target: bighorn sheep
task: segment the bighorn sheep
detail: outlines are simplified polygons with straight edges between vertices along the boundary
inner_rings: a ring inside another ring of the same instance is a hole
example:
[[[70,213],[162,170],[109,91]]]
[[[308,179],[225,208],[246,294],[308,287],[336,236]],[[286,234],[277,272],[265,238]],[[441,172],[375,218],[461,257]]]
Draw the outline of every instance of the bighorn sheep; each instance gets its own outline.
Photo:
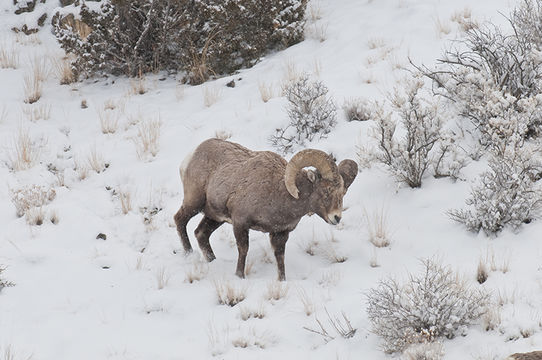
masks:
[[[507,358],[507,360],[542,360],[542,351],[533,351],[535,352],[525,353],[516,353]]]
[[[232,223],[239,254],[236,272],[237,276],[244,278],[245,263],[249,245],[249,228],[269,233],[277,264],[279,280],[285,280],[284,259],[285,244],[291,231],[295,228],[303,216],[314,212],[328,223],[335,225],[339,223],[343,207],[343,197],[358,173],[358,165],[352,160],[344,160],[337,166],[331,156],[320,150],[308,149],[299,152],[288,162],[276,153],[265,151],[252,151],[238,144],[217,139],[209,139],[200,144],[181,166],[180,173],[184,189],[183,204],[174,217],[184,250],[188,253],[192,251],[186,228],[188,221],[199,212],[203,212],[204,216],[195,231],[199,246],[208,261],[214,260],[215,256],[209,242],[210,234],[225,222]],[[303,169],[312,166],[315,170]]]

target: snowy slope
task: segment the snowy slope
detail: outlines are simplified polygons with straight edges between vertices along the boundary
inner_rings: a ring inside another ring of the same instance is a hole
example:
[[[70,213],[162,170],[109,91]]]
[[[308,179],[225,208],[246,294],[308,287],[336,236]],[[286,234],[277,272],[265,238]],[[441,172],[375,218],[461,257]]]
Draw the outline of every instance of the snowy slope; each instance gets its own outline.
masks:
[[[507,231],[494,239],[472,234],[448,219],[444,211],[462,206],[472,183],[485,164],[472,162],[464,171],[464,182],[428,178],[421,189],[402,188],[379,166],[360,172],[345,198],[344,224],[333,228],[315,216],[304,218],[290,237],[286,252],[287,294],[280,300],[269,300],[267,295],[277,275],[267,235],[252,231],[248,263],[251,269],[245,281],[234,276],[237,252],[230,224],[222,226],[210,240],[218,259],[208,265],[196,254],[184,257],[172,218],[183,200],[178,170],[179,163],[201,141],[218,133],[231,134],[231,140],[257,150],[273,150],[268,140],[276,128],[288,123],[280,88],[290,69],[313,74],[325,83],[339,106],[348,98],[382,99],[407,72],[401,70],[410,57],[417,63],[433,64],[449,40],[458,36],[458,27],[450,17],[468,7],[474,18],[506,24],[501,13],[508,13],[514,2],[501,0],[455,1],[425,0],[311,0],[314,16],[308,23],[307,40],[282,52],[270,55],[252,69],[196,87],[180,85],[176,79],[159,74],[145,77],[145,95],[133,94],[133,81],[125,78],[92,80],[61,86],[53,64],[63,55],[47,28],[29,39],[9,31],[38,14],[13,15],[11,1],[0,3],[0,46],[15,49],[19,57],[18,69],[0,69],[0,180],[0,264],[8,268],[1,276],[17,285],[0,291],[0,350],[11,349],[17,359],[207,359],[274,359],[278,357],[302,359],[385,359],[377,337],[371,333],[366,313],[365,293],[383,277],[420,271],[419,258],[437,257],[474,280],[479,259],[493,256],[497,269],[483,286],[504,302],[499,329],[486,333],[479,324],[470,328],[468,336],[444,341],[445,359],[502,359],[510,353],[542,348],[541,318],[542,295],[540,223],[529,224],[516,234]],[[44,208],[47,214],[56,213],[59,222],[33,226],[17,216],[9,192],[34,184],[55,187],[56,198]],[[337,127],[327,138],[309,145],[335,154],[339,159],[356,157],[356,145],[372,144],[367,134],[371,122],[346,122],[341,113]],[[327,310],[332,315],[346,314],[357,331],[352,339],[338,338],[329,342],[303,328],[317,329],[315,315],[325,323]],[[44,59],[48,70],[41,99],[33,105],[24,104],[23,80],[35,58]],[[139,158],[135,146],[139,124],[155,119],[162,123],[157,157]],[[392,241],[391,246],[377,249],[369,241],[365,211],[372,213],[384,207]],[[35,165],[23,171],[9,170],[20,129],[29,133],[37,152]],[[214,283],[229,282],[233,287],[246,289],[246,299],[234,307],[218,304]],[[104,135],[100,126],[100,115],[118,116],[118,130]],[[85,171],[92,153],[110,166],[103,172]],[[273,87],[276,96],[264,104],[257,89],[262,84]],[[27,109],[50,110],[48,118],[30,122]],[[241,319],[244,311],[263,308],[264,319]],[[132,208],[125,214],[118,194],[130,194]],[[202,280],[190,283],[185,278],[194,269],[204,272]],[[211,106],[204,106],[205,92],[219,96]],[[313,304],[315,312],[307,317],[303,301]],[[189,223],[189,234],[196,245],[192,234],[199,217]],[[154,208],[158,211],[146,225],[144,220]],[[224,85],[235,78],[235,89]],[[313,257],[306,252],[313,245]],[[96,238],[102,232],[107,240]]]

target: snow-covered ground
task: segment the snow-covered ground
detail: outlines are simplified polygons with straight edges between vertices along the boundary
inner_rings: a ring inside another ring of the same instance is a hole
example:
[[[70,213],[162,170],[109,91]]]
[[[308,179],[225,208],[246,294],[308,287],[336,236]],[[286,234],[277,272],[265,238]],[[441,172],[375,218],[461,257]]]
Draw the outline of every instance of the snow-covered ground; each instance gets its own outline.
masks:
[[[495,330],[486,332],[480,324],[470,327],[467,336],[443,341],[446,359],[501,359],[512,353],[542,348],[542,273],[541,223],[527,224],[516,234],[506,230],[495,239],[469,233],[445,215],[447,209],[462,207],[471,185],[485,165],[473,161],[463,172],[461,181],[427,178],[420,190],[400,186],[379,166],[362,170],[345,197],[346,211],[341,225],[334,228],[315,216],[303,218],[287,244],[285,293],[279,300],[269,299],[276,280],[276,267],[267,235],[251,231],[247,279],[240,280],[234,276],[237,252],[230,224],[222,226],[210,239],[218,260],[206,265],[197,253],[185,258],[172,219],[183,199],[178,167],[184,157],[203,140],[216,135],[231,134],[231,140],[256,150],[273,150],[267,138],[288,121],[280,88],[290,72],[307,72],[325,82],[339,107],[347,98],[383,99],[408,72],[401,70],[410,57],[415,63],[433,64],[449,41],[459,36],[459,26],[451,17],[467,8],[478,21],[489,19],[500,25],[515,2],[507,0],[448,1],[438,0],[311,0],[306,40],[280,53],[271,54],[251,69],[199,86],[184,86],[176,79],[159,74],[144,77],[145,95],[134,94],[135,80],[120,78],[91,80],[61,86],[55,66],[64,55],[47,27],[32,37],[13,34],[10,29],[42,14],[13,15],[12,1],[0,3],[0,47],[18,53],[18,68],[0,70],[0,264],[7,267],[0,277],[17,285],[0,291],[0,360],[9,348],[15,359],[209,359],[274,359],[278,357],[302,359],[384,359],[391,356],[381,352],[380,339],[370,332],[365,295],[381,278],[419,272],[421,259],[435,257],[467,276],[472,285],[485,287],[501,305],[501,321]],[[324,139],[309,146],[332,152],[339,158],[356,158],[357,145],[373,144],[367,134],[372,122],[348,122],[340,112],[338,126]],[[53,187],[57,197],[43,208],[46,218],[42,226],[28,225],[25,217],[17,217],[10,193],[33,185]],[[304,328],[318,329],[316,318],[328,327],[326,311],[334,317],[344,313],[357,331],[353,338],[328,341]],[[392,245],[378,249],[368,242],[370,222],[365,215],[384,210]],[[25,105],[24,78],[40,60],[46,69],[41,100],[32,105]],[[138,130],[154,122],[161,123],[158,154],[138,156]],[[11,171],[20,134],[29,134],[36,161],[29,169]],[[218,304],[215,283],[227,283],[246,292],[246,299],[234,307]],[[487,282],[480,286],[474,281],[480,258],[495,263]],[[115,130],[104,135],[99,118],[119,122]],[[266,103],[261,100],[259,86],[271,87],[275,96]],[[100,174],[91,169],[92,163],[109,164]],[[193,231],[200,217],[191,220],[188,231],[195,246]],[[243,320],[246,314],[260,311],[265,316]],[[191,274],[201,275],[200,281],[188,282]],[[43,114],[44,119],[30,119],[30,113]],[[224,85],[233,79],[237,82],[233,89]],[[215,100],[207,107],[203,99]],[[56,216],[57,225],[48,219]]]

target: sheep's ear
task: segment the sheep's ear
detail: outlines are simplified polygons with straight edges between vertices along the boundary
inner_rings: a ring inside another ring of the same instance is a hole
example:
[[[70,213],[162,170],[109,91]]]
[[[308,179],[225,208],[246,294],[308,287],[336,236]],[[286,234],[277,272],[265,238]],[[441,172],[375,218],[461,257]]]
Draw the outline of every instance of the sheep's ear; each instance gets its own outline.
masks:
[[[307,177],[311,183],[313,183],[315,182],[317,178],[317,173],[312,170],[308,170],[306,171]]]
[[[357,175],[358,171],[358,166],[356,162],[347,158],[339,163],[338,168],[339,172],[343,179],[345,192],[354,180]]]

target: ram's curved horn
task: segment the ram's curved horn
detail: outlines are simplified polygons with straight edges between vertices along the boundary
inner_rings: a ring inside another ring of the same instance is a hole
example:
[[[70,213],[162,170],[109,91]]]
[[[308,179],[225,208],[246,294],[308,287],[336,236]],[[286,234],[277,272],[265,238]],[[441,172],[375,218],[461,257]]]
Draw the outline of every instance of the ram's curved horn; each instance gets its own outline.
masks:
[[[302,168],[311,166],[317,168],[323,179],[332,180],[338,179],[339,174],[338,171],[337,166],[331,156],[322,151],[314,149],[305,149],[294,155],[287,165],[285,172],[285,177],[284,179],[287,190],[294,198],[299,199],[299,191],[295,183],[296,177],[299,172]]]

